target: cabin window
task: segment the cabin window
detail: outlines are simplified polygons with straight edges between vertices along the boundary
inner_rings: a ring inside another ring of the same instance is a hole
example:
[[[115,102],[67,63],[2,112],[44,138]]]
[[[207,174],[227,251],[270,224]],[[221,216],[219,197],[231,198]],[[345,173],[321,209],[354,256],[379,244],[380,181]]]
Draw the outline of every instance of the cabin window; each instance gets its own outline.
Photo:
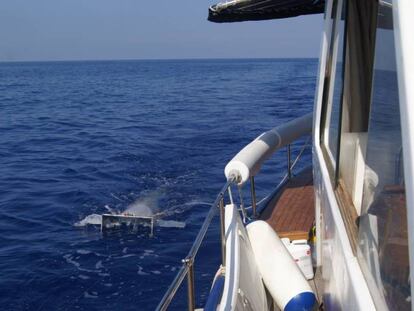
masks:
[[[344,62],[345,40],[345,28],[346,0],[333,1],[333,13],[335,13],[335,18],[331,36],[330,49],[330,54],[328,57],[328,63],[327,67],[329,80],[325,81],[324,94],[324,114],[323,128],[321,132],[321,141],[326,158],[335,171],[338,156],[339,144],[339,139],[341,112],[343,88]]]
[[[372,86],[372,95],[366,144],[365,166],[361,212],[359,220],[358,251],[358,257],[371,292],[378,309],[411,310],[411,299],[410,292],[406,201],[403,168],[402,144],[400,118],[393,25],[392,20],[392,6],[391,2],[379,1],[378,16],[375,46],[375,59]]]
[[[335,25],[338,0],[331,0],[325,7],[326,10],[324,18],[329,20],[329,24],[327,27],[327,32],[326,36],[330,38],[327,38],[327,51],[325,68],[324,81],[323,92],[322,97],[322,117],[320,127],[320,131],[321,135],[320,139],[322,148],[324,147],[323,142],[324,142],[326,117],[327,104],[329,93],[331,77],[332,65],[333,43],[335,35]],[[332,3],[331,7],[328,5]]]
[[[347,47],[345,67],[343,100],[342,104],[341,137],[340,141],[339,174],[337,174],[340,185],[348,198],[348,202],[354,207],[353,211],[355,218],[360,215],[362,200],[362,191],[363,187],[366,146],[369,118],[374,55],[377,14],[377,0],[371,0],[362,1],[358,0],[349,0],[347,9],[348,13],[347,28]]]

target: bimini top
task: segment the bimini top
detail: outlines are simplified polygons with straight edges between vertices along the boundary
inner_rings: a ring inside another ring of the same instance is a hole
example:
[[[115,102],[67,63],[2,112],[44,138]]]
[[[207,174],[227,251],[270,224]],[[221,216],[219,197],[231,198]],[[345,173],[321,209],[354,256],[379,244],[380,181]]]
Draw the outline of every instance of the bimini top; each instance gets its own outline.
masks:
[[[230,1],[219,3],[210,7],[209,12],[208,20],[214,22],[220,23],[227,22],[234,22],[258,20],[263,20],[284,18],[293,17],[301,15],[324,13],[325,0],[233,0]]]

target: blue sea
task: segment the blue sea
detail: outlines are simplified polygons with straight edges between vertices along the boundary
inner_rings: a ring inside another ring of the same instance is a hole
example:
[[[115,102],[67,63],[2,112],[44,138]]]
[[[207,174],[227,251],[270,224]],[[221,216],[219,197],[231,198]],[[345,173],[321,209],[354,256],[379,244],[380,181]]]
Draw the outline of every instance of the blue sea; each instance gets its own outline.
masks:
[[[253,59],[247,60],[109,61],[0,63],[0,310],[154,310],[177,272],[193,241],[212,202],[225,181],[223,171],[226,164],[243,146],[264,131],[293,118],[312,111],[317,67],[317,59]],[[216,217],[196,260],[196,304],[201,307],[205,303],[212,280],[220,262],[218,221]],[[146,230],[101,232],[99,226],[90,225],[103,213],[123,211],[129,208],[141,209],[147,213],[160,213],[163,222],[155,226],[155,235],[151,238]],[[275,187],[285,171],[286,155],[282,150],[269,161],[256,181],[258,199],[262,198]],[[186,306],[185,287],[174,300],[171,310],[184,310]],[[249,203],[249,189],[244,189],[245,200]],[[304,159],[310,164],[311,155],[307,152]]]

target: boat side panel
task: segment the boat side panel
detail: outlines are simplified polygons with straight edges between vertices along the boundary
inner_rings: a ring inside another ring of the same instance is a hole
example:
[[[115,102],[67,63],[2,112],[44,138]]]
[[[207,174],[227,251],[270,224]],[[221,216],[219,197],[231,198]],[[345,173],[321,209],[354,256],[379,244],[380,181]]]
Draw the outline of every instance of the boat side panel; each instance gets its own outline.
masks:
[[[315,197],[315,210],[317,230],[317,264],[322,266],[323,290],[323,300],[327,310],[375,310],[374,304],[356,258],[353,254],[351,247],[333,190],[328,171],[320,146],[320,131],[325,68],[327,55],[328,41],[331,33],[330,24],[327,17],[325,24],[322,41],[317,89],[314,107],[313,146],[313,154]],[[328,13],[332,7],[333,0],[329,0],[326,4]]]
[[[253,310],[264,311],[268,310],[268,304],[265,289],[253,254],[247,232],[242,222],[235,205],[230,204],[225,207],[226,246],[226,260],[224,288],[219,309],[221,311],[234,311]]]
[[[319,198],[319,202],[321,211],[321,236],[322,242],[321,249],[322,273],[324,292],[323,300],[326,306],[327,310],[375,310],[374,304],[357,260],[352,251],[343,220],[332,189],[327,168],[322,166],[320,162],[323,157],[320,148],[316,152],[318,159],[315,160],[315,195]]]
[[[331,35],[330,18],[325,16],[324,24],[324,28],[322,33],[321,44],[321,53],[319,58],[319,62],[317,78],[317,85],[315,95],[314,103],[313,128],[313,136],[320,137],[320,132],[319,128],[324,84],[324,73],[326,69],[326,64],[329,42],[328,40]],[[315,213],[316,235],[316,264],[318,267],[321,266],[321,240],[321,217],[319,197],[315,195]],[[332,1],[327,1],[326,6],[326,12],[329,12],[332,10]],[[325,14],[329,16],[329,13]],[[313,155],[313,159],[316,157]]]

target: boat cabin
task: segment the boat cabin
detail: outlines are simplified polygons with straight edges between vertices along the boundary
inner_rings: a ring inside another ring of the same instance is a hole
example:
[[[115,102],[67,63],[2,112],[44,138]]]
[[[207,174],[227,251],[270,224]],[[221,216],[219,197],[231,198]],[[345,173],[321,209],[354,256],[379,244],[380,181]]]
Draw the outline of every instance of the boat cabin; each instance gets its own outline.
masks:
[[[401,47],[402,25],[398,20],[402,8],[395,7],[405,1],[347,0],[326,1],[324,17],[325,23],[320,61],[313,134],[315,195],[316,200],[317,240],[318,255],[317,264],[322,269],[324,304],[326,309],[350,309],[408,310],[412,307],[410,281],[409,239],[407,215],[408,199],[406,194],[412,195],[413,188],[406,188],[409,171],[405,169],[413,159],[408,157],[405,149],[411,146],[406,142],[410,134],[403,114],[410,111],[409,101],[404,100],[402,89],[407,81],[402,77],[403,65],[398,62],[409,57]]]

